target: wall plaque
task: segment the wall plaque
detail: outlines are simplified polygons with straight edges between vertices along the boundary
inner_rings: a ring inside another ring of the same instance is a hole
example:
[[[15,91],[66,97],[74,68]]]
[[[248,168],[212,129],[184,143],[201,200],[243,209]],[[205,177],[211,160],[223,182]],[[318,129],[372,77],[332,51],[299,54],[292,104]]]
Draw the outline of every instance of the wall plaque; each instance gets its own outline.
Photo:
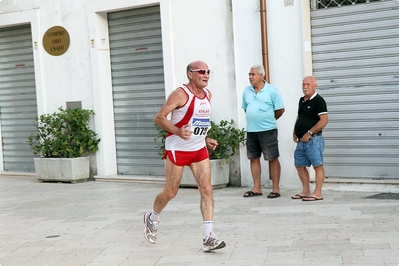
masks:
[[[56,56],[62,55],[63,54],[68,50],[70,42],[70,38],[69,34],[66,29],[60,26],[56,26],[52,27],[46,31],[43,37],[43,46],[46,51],[51,55]]]

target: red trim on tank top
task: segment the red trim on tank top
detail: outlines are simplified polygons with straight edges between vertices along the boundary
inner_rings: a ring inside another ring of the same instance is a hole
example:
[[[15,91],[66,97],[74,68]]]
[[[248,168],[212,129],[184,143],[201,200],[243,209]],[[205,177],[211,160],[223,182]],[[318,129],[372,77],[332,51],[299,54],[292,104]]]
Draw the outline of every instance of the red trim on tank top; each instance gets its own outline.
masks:
[[[194,109],[195,100],[196,96],[194,95],[185,115],[184,115],[183,119],[176,123],[175,126],[179,128],[183,127],[182,126],[187,124],[190,120],[193,115]],[[167,137],[173,135],[173,134],[174,133],[168,132],[166,136]],[[185,90],[183,91],[187,93]]]

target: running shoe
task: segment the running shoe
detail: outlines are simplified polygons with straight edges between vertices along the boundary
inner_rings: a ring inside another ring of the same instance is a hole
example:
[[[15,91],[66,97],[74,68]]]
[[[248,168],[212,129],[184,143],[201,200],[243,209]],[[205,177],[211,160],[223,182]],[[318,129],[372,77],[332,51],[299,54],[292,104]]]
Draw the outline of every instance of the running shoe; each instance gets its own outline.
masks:
[[[215,233],[211,232],[211,235],[206,237],[207,238],[203,239],[203,251],[205,252],[218,249],[224,248],[226,245],[226,244],[223,240],[219,240],[214,234]]]
[[[156,243],[157,237],[157,233],[158,221],[151,221],[150,216],[151,214],[152,213],[148,212],[144,214],[144,223],[145,225],[144,230],[144,234],[145,238],[149,243],[154,244]]]

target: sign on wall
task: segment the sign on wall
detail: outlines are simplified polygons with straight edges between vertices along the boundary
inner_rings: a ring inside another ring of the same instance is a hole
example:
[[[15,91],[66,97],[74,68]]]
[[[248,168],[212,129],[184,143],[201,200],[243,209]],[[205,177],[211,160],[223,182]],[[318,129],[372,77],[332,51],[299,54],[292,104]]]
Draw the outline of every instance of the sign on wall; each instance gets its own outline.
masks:
[[[55,26],[53,27],[52,27],[46,31],[43,37],[43,46],[47,53],[54,56],[58,56],[63,54],[68,50],[70,42],[70,38],[69,34],[66,29],[60,26]]]

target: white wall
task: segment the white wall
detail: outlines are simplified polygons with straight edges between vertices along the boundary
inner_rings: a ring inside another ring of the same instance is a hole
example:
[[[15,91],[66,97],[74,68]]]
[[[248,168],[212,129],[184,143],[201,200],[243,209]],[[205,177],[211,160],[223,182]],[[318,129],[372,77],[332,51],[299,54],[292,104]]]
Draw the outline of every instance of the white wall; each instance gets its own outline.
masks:
[[[236,120],[237,112],[234,73],[234,66],[233,39],[231,22],[230,1],[198,0],[186,0],[182,1],[177,0],[172,1],[171,12],[173,24],[173,42],[175,46],[173,47],[177,85],[187,81],[186,72],[185,70],[188,63],[195,60],[201,60],[207,63],[212,72],[210,76],[209,87],[213,95],[212,104],[212,120],[218,121],[224,119],[228,119],[232,118]]]
[[[109,175],[116,174],[115,138],[114,133],[108,29],[106,13],[160,3],[164,57],[166,95],[186,80],[185,65],[194,60],[204,60],[212,71],[209,87],[213,94],[212,106],[213,108],[212,119],[216,121],[224,119],[234,119],[240,128],[246,127],[244,112],[241,108],[241,98],[243,90],[248,84],[248,71],[252,65],[262,63],[259,0],[183,0],[122,0],[104,1],[92,0],[56,1],[38,0],[24,1],[23,6],[19,0],[7,0],[0,2],[0,27],[22,23],[32,23],[32,39],[39,44],[34,54],[39,113],[52,112],[67,101],[83,101],[83,108],[92,108],[96,111],[95,122],[96,130],[102,139],[97,157],[98,175]],[[279,89],[283,96],[286,112],[278,121],[282,172],[281,183],[282,187],[299,187],[299,182],[293,163],[293,152],[295,145],[292,139],[292,131],[296,115],[297,102],[301,94],[301,82],[304,75],[302,13],[303,3],[299,0],[294,1],[294,6],[284,6],[284,0],[268,0],[267,5],[270,82]],[[69,49],[63,56],[55,57],[46,54],[41,44],[43,33],[49,28],[58,25],[65,27],[71,36],[71,44]],[[240,161],[243,186],[252,186],[252,180],[245,148],[242,147]],[[263,162],[262,180],[265,185],[269,186],[267,163]]]
[[[89,48],[87,27],[86,4],[84,0],[74,1],[59,1],[55,2],[41,1],[22,1],[18,1],[2,1],[0,4],[0,26],[8,25],[11,26],[18,24],[32,23],[32,40],[37,43],[38,48],[34,50],[35,69],[37,89],[38,105],[39,113],[55,111],[59,106],[65,106],[67,101],[81,101],[84,108],[93,108],[91,75],[90,71]],[[45,31],[50,28],[57,25],[62,26],[67,29],[70,36],[70,45],[68,50],[63,56],[51,56],[44,51],[42,44],[42,37]],[[33,11],[36,16],[30,16]]]
[[[284,6],[284,0],[267,1],[268,31],[270,78],[271,83],[277,87],[281,93],[284,100],[285,108],[285,112],[282,117],[278,120],[280,157],[280,161],[282,169],[281,178],[281,183],[282,187],[290,187],[301,188],[300,182],[297,176],[297,172],[294,166],[293,155],[296,145],[293,141],[292,134],[297,112],[299,98],[302,96],[302,80],[304,76],[303,62],[302,27],[302,7],[301,2],[306,0],[294,1],[294,6]]]

